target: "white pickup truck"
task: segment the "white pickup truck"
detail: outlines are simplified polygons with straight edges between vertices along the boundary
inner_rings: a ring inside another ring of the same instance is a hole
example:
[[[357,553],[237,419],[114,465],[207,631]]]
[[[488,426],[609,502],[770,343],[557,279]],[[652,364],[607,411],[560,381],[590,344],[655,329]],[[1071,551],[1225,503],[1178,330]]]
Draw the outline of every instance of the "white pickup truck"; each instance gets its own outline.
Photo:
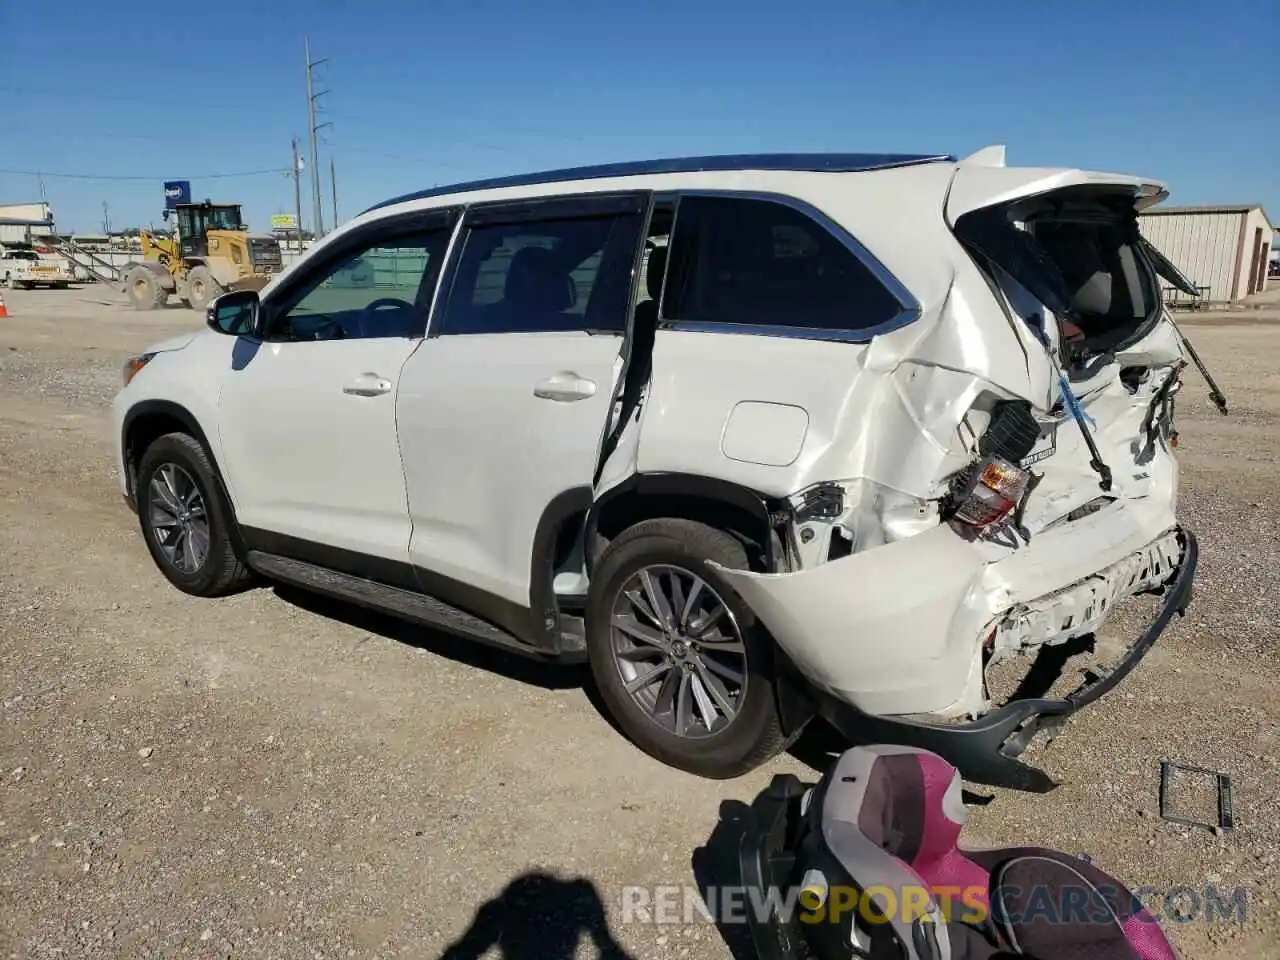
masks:
[[[75,279],[62,260],[42,258],[35,250],[0,248],[0,279],[4,280],[4,285],[11,289],[27,289],[40,285],[56,288],[64,288]]]

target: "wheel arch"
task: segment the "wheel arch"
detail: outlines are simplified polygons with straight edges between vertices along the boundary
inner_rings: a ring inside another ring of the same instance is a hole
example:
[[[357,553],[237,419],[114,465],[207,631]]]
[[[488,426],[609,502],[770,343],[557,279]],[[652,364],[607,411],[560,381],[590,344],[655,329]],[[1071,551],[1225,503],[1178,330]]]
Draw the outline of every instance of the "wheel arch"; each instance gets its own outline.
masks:
[[[172,432],[183,432],[193,437],[203,448],[213,468],[214,478],[229,509],[233,542],[238,550],[243,550],[243,543],[235,516],[235,507],[221,470],[217,455],[197,417],[183,405],[170,400],[150,399],[140,401],[128,410],[123,419],[121,438],[121,450],[130,498],[136,502],[137,490],[137,470],[145,449],[159,437]]]
[[[774,510],[769,498],[751,489],[729,481],[699,475],[678,473],[641,473],[632,476],[607,491],[592,504],[586,523],[588,574],[596,561],[595,548],[598,538],[611,539],[623,530],[644,520],[666,517],[689,519],[722,529],[746,541],[753,564],[768,572],[778,570],[781,558],[773,518]]]

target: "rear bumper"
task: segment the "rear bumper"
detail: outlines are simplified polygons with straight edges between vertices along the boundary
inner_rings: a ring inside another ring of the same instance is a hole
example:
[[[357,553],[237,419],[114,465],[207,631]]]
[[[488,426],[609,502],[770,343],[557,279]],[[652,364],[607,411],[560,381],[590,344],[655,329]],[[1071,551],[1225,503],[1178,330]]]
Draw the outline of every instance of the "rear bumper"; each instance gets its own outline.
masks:
[[[1176,616],[1183,614],[1191,603],[1198,558],[1198,542],[1190,529],[1177,528],[1183,551],[1177,571],[1164,587],[1162,607],[1113,670],[1086,683],[1063,699],[1017,699],[969,723],[947,724],[870,715],[830,695],[820,697],[819,713],[854,743],[886,742],[921,747],[945,758],[972,782],[1033,792],[1047,792],[1057,785],[1046,773],[1017,760],[1038,732],[1059,729],[1072,714],[1101,698],[1131,673]]]
[[[1094,632],[1121,598],[1172,581],[1177,558],[1175,502],[1171,494],[1122,499],[1098,512],[1037,532],[1026,543],[998,537],[969,542],[945,524],[802,570],[778,573],[723,569],[719,570],[770,632],[780,648],[813,687],[870,715],[948,720],[983,715],[991,706],[985,695],[983,646],[990,646],[996,660]]]

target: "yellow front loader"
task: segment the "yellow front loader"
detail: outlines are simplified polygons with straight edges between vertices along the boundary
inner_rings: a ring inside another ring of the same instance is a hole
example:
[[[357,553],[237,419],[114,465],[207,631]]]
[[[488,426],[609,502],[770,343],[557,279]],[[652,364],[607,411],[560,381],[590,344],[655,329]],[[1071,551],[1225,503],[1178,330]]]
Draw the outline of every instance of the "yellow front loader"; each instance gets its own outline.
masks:
[[[122,288],[137,310],[162,308],[174,293],[187,307],[202,310],[216,297],[229,290],[260,289],[283,268],[279,242],[271,235],[251,234],[243,223],[240,204],[214,204],[206,201],[202,203],[178,204],[174,211],[176,223],[173,232],[168,236],[141,230],[142,260],[128,263],[121,271]]]

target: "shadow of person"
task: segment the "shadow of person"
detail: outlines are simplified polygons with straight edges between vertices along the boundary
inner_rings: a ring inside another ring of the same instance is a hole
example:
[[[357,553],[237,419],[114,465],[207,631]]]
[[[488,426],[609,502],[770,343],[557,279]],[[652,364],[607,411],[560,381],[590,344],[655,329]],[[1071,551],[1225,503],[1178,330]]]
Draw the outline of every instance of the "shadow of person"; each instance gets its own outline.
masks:
[[[739,888],[743,881],[739,860],[739,849],[751,815],[751,807],[746,803],[731,799],[721,802],[717,823],[706,843],[693,852],[691,867],[703,901],[711,912],[722,937],[735,960],[757,960],[758,955],[749,926],[743,922],[734,922],[735,918],[717,905],[724,899],[719,893]]]
[[[460,938],[446,947],[439,960],[477,960],[496,945],[503,960],[572,960],[584,935],[593,943],[601,960],[635,960],[617,942],[610,930],[603,901],[593,883],[584,877],[564,880],[542,872],[531,872],[517,877],[498,895],[481,906],[469,927]]]

